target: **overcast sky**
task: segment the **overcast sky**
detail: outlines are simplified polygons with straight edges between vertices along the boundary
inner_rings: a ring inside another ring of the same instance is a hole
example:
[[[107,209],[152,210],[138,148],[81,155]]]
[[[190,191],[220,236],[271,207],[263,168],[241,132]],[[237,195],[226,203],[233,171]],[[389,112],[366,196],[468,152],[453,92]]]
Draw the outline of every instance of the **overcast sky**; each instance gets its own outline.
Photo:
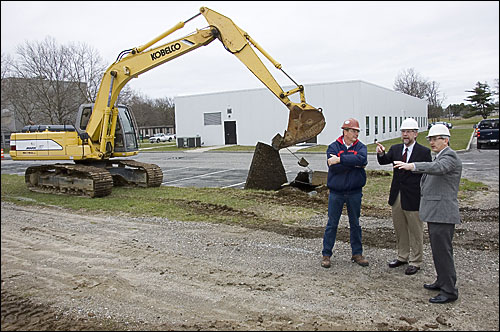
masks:
[[[424,78],[440,83],[440,92],[446,97],[443,106],[463,102],[478,81],[487,82],[493,89],[495,80],[499,77],[499,1],[387,2],[264,1],[202,1],[115,1],[111,2],[45,1],[28,2],[1,1],[1,53],[15,56],[16,47],[26,42],[41,42],[49,35],[59,44],[82,42],[94,48],[105,60],[106,66],[112,64],[122,50],[143,45],[181,21],[185,21],[198,13],[200,7],[205,6],[230,18],[266,50],[298,84],[308,84],[354,80],[361,80],[391,89],[399,72],[412,68]],[[207,46],[196,50],[152,70],[131,81],[129,85],[135,90],[154,98],[258,88],[264,87],[236,57],[226,51],[216,39]],[[156,46],[182,37],[208,25],[203,16],[199,16]],[[264,59],[270,71],[283,87],[294,84]]]

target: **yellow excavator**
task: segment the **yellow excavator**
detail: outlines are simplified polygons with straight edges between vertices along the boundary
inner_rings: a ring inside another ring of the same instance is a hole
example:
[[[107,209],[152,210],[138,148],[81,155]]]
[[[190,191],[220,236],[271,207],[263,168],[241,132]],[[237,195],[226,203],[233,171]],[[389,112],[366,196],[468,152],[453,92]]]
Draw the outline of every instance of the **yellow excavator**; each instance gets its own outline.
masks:
[[[27,167],[25,174],[25,182],[30,190],[94,197],[102,197],[110,194],[114,185],[132,185],[144,187],[159,187],[163,180],[163,173],[158,165],[143,163],[127,159],[112,159],[118,157],[129,157],[138,154],[137,126],[131,111],[125,106],[116,104],[119,93],[128,81],[151,69],[219,39],[226,50],[233,54],[280,100],[289,108],[289,119],[288,126],[283,136],[278,133],[272,140],[272,146],[278,150],[313,138],[321,132],[326,124],[321,110],[306,104],[303,86],[296,83],[282,70],[281,66],[248,35],[228,18],[203,6],[199,13],[184,22],[180,22],[173,27],[144,45],[121,52],[116,60],[104,73],[95,103],[82,105],[78,111],[75,125],[39,125],[25,126],[22,131],[11,135],[10,154],[13,160],[70,160],[74,163],[60,163]],[[174,32],[199,15],[203,15],[210,25],[184,37],[151,49],[150,47]],[[285,93],[257,55],[253,47],[259,51],[278,69],[294,82],[297,87]],[[300,93],[300,103],[294,103],[287,97],[296,93]]]

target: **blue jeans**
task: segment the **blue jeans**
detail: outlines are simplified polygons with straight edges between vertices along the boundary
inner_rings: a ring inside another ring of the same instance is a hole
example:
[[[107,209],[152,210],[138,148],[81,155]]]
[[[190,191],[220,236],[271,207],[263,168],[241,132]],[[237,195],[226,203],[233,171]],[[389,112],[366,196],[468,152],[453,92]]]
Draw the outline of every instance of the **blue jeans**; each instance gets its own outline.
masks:
[[[359,221],[361,206],[362,191],[351,193],[338,194],[331,191],[330,190],[328,206],[328,222],[324,234],[322,256],[332,256],[332,250],[334,246],[336,238],[339,221],[341,216],[344,204],[346,204],[348,213],[350,228],[350,242],[352,251],[352,255],[361,255],[363,251],[362,248],[362,232]]]

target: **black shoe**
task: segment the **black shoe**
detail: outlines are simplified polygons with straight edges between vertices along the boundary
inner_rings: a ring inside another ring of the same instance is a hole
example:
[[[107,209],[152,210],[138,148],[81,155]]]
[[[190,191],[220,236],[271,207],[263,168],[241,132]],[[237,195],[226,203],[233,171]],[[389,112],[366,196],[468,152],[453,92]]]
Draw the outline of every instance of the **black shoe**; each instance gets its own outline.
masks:
[[[440,294],[436,296],[429,299],[429,302],[434,303],[441,303],[439,304],[445,303],[452,302],[456,300],[458,298],[450,298],[444,295]]]
[[[411,275],[415,274],[419,269],[420,271],[420,267],[415,266],[411,265],[410,265],[406,268],[405,273],[407,275]]]
[[[431,283],[433,284],[425,284],[422,286],[426,289],[431,290],[440,290],[440,287],[435,283]]]
[[[402,265],[409,264],[406,262],[400,261],[397,259],[394,260],[388,263],[388,265],[390,268],[394,268],[398,267]]]

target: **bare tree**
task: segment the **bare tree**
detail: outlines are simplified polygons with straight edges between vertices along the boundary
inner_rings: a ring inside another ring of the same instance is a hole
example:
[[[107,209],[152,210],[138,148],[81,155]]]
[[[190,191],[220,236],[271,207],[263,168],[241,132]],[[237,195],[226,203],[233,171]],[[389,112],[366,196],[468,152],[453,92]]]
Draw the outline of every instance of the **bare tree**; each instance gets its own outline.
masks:
[[[72,82],[72,76],[71,67],[69,66],[72,53],[70,48],[58,45],[53,38],[47,37],[43,42],[26,43],[17,47],[17,54],[18,58],[15,64],[15,74],[25,86],[24,89],[29,92],[15,99],[13,103],[17,105],[27,103],[32,103],[43,119],[51,124],[66,124],[74,122],[75,113],[79,105],[85,100],[78,88],[78,83]],[[16,112],[21,112],[22,107],[16,107]]]
[[[129,97],[127,105],[129,106],[134,114],[134,116],[139,127],[147,126],[153,123],[158,123],[153,115],[152,108],[152,101],[146,96],[137,92],[133,91]]]
[[[394,86],[394,90],[422,99],[426,99],[428,103],[428,117],[436,119],[444,115],[444,111],[442,105],[446,98],[444,95],[440,97],[439,84],[435,81],[430,81],[420,76],[412,67],[399,73],[395,80]]]
[[[432,81],[427,84],[426,98],[428,102],[428,117],[433,119],[437,119],[441,116],[444,115],[444,111],[442,105],[446,97],[443,95],[441,98],[439,88],[440,84],[435,81]],[[448,113],[449,117],[451,117],[451,113]]]
[[[1,53],[1,80],[8,77],[12,75],[12,70],[13,60],[11,56],[7,54]]]
[[[136,94],[134,90],[128,85],[125,85],[121,90],[118,96],[116,104],[121,104],[128,105],[132,103],[132,100]]]
[[[164,98],[152,99],[140,93],[132,92],[132,95],[128,104],[131,108],[133,112],[139,127],[159,125],[168,125],[175,126],[175,111],[173,98],[165,97]]]
[[[1,110],[5,109],[9,107],[8,100],[7,96],[11,88],[9,80],[7,78],[12,75],[12,67],[13,61],[11,57],[7,54],[1,53]]]
[[[394,90],[422,99],[426,97],[428,87],[428,83],[427,79],[422,78],[412,67],[399,73],[395,80],[394,86]]]
[[[102,77],[106,69],[102,58],[95,49],[83,43],[74,43],[68,47],[70,52],[68,60],[69,74],[72,81],[78,83],[78,87],[83,95],[86,95],[86,102],[95,102]]]
[[[168,97],[165,97],[161,98],[155,99],[154,105],[156,110],[158,111],[161,116],[163,124],[175,126],[175,107],[173,98]]]
[[[24,124],[34,123],[53,124],[67,124],[74,123],[75,116],[80,104],[87,102],[94,102],[99,88],[100,81],[105,69],[101,58],[95,50],[85,44],[75,43],[68,46],[58,45],[53,38],[47,37],[41,42],[27,42],[17,47],[15,60],[12,64],[13,70],[10,74],[16,78],[11,80],[15,85],[16,89],[10,89],[7,97],[10,103],[16,111],[16,116]],[[2,74],[4,61],[2,56]],[[2,99],[4,90],[2,86]]]
[[[92,48],[85,44],[79,43],[74,43],[67,45],[58,45],[53,38],[48,37],[41,42],[26,42],[18,47],[14,62],[10,57],[2,55],[2,106],[5,98],[16,112],[16,116],[22,125],[33,124],[70,124],[74,122],[76,112],[80,104],[90,102],[95,102],[100,86],[101,80],[106,68],[99,54]],[[153,99],[135,92],[129,86],[125,86],[120,93],[117,103],[130,105],[140,126],[163,125],[175,125],[174,99],[168,97]]]
[[[44,120],[37,108],[37,105],[28,97],[31,93],[30,85],[23,80],[18,78],[7,78],[2,81],[2,109],[6,108],[11,110],[15,110],[15,116],[20,123],[24,125],[29,125],[40,124],[40,121]]]

